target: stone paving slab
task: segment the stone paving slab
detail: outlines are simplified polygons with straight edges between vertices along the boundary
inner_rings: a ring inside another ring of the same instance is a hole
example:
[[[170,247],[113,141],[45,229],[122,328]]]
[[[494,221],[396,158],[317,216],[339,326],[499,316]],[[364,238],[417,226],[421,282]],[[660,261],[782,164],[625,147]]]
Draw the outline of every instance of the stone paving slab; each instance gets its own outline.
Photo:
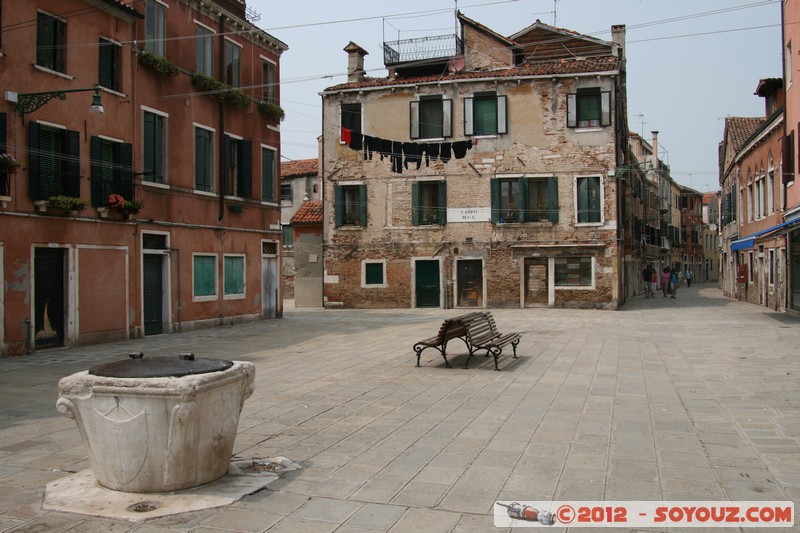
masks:
[[[800,503],[800,356],[800,322],[781,313],[726,299],[711,284],[682,289],[677,299],[634,299],[621,311],[541,309],[491,310],[501,331],[523,332],[517,359],[501,355],[499,373],[490,358],[474,357],[468,369],[460,368],[466,349],[453,342],[450,370],[436,352],[425,351],[418,369],[412,343],[434,334],[443,320],[464,310],[287,310],[283,319],[78,348],[47,351],[0,362],[0,531],[111,531],[116,532],[335,531],[339,533],[379,531],[509,531],[493,527],[491,511],[494,500],[790,500]],[[222,357],[256,363],[255,392],[244,406],[234,451],[240,457],[286,456],[304,468],[284,475],[264,489],[225,506],[134,524],[42,509],[44,486],[89,466],[75,423],[56,413],[58,379],[97,364],[125,358],[133,350],[153,356],[193,351],[200,357]]]

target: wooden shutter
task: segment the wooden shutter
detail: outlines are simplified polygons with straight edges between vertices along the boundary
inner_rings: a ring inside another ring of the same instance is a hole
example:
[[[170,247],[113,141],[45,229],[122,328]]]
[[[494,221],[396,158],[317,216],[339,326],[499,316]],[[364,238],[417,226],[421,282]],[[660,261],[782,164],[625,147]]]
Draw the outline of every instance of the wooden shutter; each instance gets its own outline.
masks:
[[[344,213],[344,192],[341,186],[334,186],[334,198],[335,220],[335,227],[338,228],[343,225]]]
[[[609,126],[611,123],[611,92],[600,92],[601,116],[601,126]]]
[[[448,138],[452,136],[452,100],[446,99],[442,99],[442,104],[443,126],[442,124],[443,137]]]
[[[0,113],[0,152],[7,153],[7,132],[6,134],[7,126],[7,117],[6,113]]]
[[[248,140],[243,140],[239,142],[238,164],[238,193],[240,197],[247,198],[252,198],[252,141]]]
[[[117,161],[118,169],[118,178],[119,188],[118,193],[127,200],[132,200],[134,197],[132,144],[128,143],[118,143],[116,148],[118,157]]]
[[[439,225],[445,225],[447,222],[447,182],[443,180],[438,183],[438,198],[439,202],[438,207],[438,215]]]
[[[419,192],[420,186],[419,182],[412,182],[412,188],[411,192],[412,200],[412,219],[411,223],[415,226],[419,225],[419,220],[420,218],[419,213],[420,209],[419,200]]]
[[[473,98],[469,97],[464,99],[464,136],[469,136],[474,135]]]
[[[497,134],[506,134],[508,131],[507,99],[508,98],[504,94],[497,97]]]
[[[90,138],[90,169],[91,191],[91,201],[93,206],[100,207],[107,205],[107,198],[103,198],[103,190],[102,167],[103,159],[102,154],[103,142],[100,137],[94,136]]]
[[[577,127],[577,95],[574,93],[567,95],[567,127],[572,128]]]
[[[420,101],[411,101],[410,104],[410,139],[418,139],[420,136]]]
[[[41,193],[42,186],[41,167],[41,157],[39,144],[40,134],[40,127],[38,123],[29,122],[29,150],[30,152],[28,165],[29,169],[29,193],[32,201],[47,199]]]
[[[367,227],[367,217],[368,213],[367,206],[367,185],[363,184],[358,186],[359,192],[359,222],[362,227]]]
[[[548,177],[548,191],[549,199],[548,203],[549,211],[549,221],[557,224],[559,215],[558,186],[558,179],[556,176]]]
[[[64,194],[75,197],[80,197],[80,134],[76,131],[68,130],[64,132],[64,147],[61,158],[62,180],[62,187]]]
[[[231,157],[231,138],[227,135],[223,135],[223,150],[222,159],[223,157],[222,166],[223,170],[222,183],[223,194],[227,195],[231,194],[229,181]]]
[[[499,223],[500,205],[500,182],[496,179],[492,179],[490,183],[491,183],[491,219],[492,223]]]

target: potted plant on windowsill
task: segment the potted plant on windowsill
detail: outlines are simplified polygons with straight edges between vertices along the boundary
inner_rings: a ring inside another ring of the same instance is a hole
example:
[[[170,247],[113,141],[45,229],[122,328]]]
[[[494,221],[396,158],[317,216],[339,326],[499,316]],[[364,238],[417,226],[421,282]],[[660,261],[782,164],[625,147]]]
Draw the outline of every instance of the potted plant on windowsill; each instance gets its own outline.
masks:
[[[140,50],[138,54],[138,63],[147,67],[164,77],[171,77],[176,75],[180,72],[178,66],[162,56],[148,52],[144,50]]]
[[[4,153],[0,155],[0,173],[15,173],[20,166],[20,162],[15,159],[13,155]]]
[[[262,101],[258,103],[258,109],[268,117],[283,123],[285,116],[285,111],[278,105],[274,103],[266,101]]]
[[[98,208],[101,218],[106,218],[109,209],[117,212],[127,219],[130,215],[134,215],[138,214],[139,210],[143,208],[144,204],[142,200],[127,200],[119,194],[113,193],[108,197],[105,211],[100,210],[104,208]]]
[[[195,73],[192,77],[192,82],[198,89],[219,100],[241,109],[247,108],[250,104],[252,100],[250,96],[240,89],[228,85],[219,81],[212,77],[199,73]]]
[[[79,213],[84,210],[87,204],[86,200],[81,198],[62,195],[58,195],[56,196],[52,196],[47,200],[46,204],[48,212],[52,212],[56,214],[60,211],[75,216]]]
[[[347,212],[344,217],[344,224],[347,225],[358,225],[358,220],[356,216],[353,212]]]

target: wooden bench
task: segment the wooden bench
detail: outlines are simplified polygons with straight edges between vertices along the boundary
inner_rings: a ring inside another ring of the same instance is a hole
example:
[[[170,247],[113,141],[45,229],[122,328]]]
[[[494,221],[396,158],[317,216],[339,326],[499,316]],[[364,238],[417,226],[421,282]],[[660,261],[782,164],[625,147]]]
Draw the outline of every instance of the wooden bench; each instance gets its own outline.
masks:
[[[483,312],[462,321],[466,329],[466,341],[469,351],[469,355],[465,364],[464,368],[468,368],[469,360],[477,351],[486,350],[485,356],[493,355],[495,370],[500,370],[498,366],[498,358],[504,347],[510,344],[513,349],[513,357],[517,359],[516,348],[521,339],[521,333],[514,332],[503,334],[498,331],[495,321],[490,312]]]
[[[477,315],[482,314],[479,312],[473,312],[454,317],[444,320],[436,336],[421,340],[412,347],[416,353],[417,361],[416,367],[420,367],[420,358],[422,351],[428,348],[433,348],[439,351],[444,359],[447,368],[451,367],[446,356],[446,349],[449,341],[458,338],[465,342],[469,351],[470,347],[466,339],[467,332],[466,330],[465,321],[473,318]]]

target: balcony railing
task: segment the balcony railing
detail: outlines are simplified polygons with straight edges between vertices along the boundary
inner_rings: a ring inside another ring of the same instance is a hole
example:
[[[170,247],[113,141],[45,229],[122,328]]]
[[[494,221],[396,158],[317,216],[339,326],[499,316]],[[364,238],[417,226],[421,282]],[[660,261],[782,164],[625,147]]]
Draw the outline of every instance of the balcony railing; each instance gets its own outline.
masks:
[[[426,61],[446,59],[463,53],[463,43],[456,34],[400,40],[384,43],[384,64],[388,66],[415,61]]]

